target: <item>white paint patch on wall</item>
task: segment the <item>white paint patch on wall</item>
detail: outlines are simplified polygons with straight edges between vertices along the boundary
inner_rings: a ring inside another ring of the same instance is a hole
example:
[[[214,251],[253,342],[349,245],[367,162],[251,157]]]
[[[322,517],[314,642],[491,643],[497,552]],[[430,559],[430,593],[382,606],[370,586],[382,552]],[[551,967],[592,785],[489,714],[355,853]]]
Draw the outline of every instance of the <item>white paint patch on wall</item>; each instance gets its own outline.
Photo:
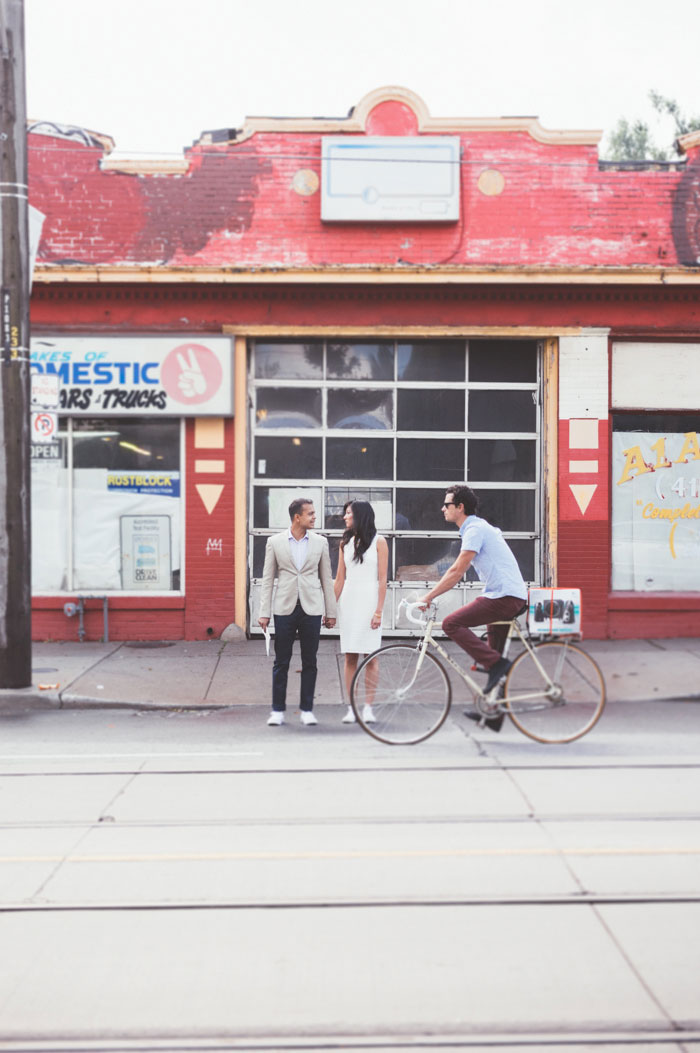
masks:
[[[579,335],[561,337],[559,343],[559,419],[582,418],[606,419],[608,415],[608,329],[590,329]]]
[[[660,343],[646,342],[642,343],[614,343],[612,350],[612,407],[623,409],[660,409],[673,410],[698,409],[698,369],[700,365],[700,343]]]

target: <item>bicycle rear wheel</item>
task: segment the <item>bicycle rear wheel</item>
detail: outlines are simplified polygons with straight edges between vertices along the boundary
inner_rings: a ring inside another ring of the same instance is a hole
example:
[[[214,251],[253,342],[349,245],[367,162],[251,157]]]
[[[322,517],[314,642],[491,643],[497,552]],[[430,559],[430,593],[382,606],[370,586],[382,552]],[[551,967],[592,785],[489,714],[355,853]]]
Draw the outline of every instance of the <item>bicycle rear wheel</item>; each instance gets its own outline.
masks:
[[[541,643],[534,648],[532,653],[525,651],[515,659],[505,682],[505,696],[503,704],[512,721],[527,736],[541,743],[568,743],[586,734],[600,718],[605,704],[605,686],[603,676],[596,662],[585,652],[576,646],[557,641]],[[537,661],[546,675],[545,679]]]
[[[380,649],[367,657],[358,668],[351,685],[350,698],[357,721],[368,734],[382,742],[395,745],[415,744],[431,736],[445,722],[451,703],[451,686],[445,670],[433,655],[425,653],[418,668],[420,653],[416,647],[396,643]]]

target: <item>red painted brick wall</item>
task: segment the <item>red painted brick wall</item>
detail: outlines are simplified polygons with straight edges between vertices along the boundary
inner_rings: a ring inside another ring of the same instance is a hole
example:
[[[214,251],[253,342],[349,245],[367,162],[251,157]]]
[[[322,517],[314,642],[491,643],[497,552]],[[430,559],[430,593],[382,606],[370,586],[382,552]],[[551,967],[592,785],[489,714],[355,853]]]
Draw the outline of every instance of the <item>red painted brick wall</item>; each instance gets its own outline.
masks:
[[[343,265],[494,266],[628,266],[697,265],[700,173],[700,151],[695,151],[685,169],[613,170],[599,166],[596,146],[543,144],[523,131],[474,131],[462,133],[461,220],[451,224],[321,223],[319,191],[309,196],[297,194],[292,184],[296,172],[309,169],[320,177],[321,134],[273,132],[256,133],[238,144],[196,146],[187,153],[188,171],[175,175],[137,175],[101,170],[102,149],[42,134],[29,135],[30,202],[47,216],[38,258],[40,263],[124,264],[146,262],[155,266],[328,267]],[[375,134],[414,134],[416,121],[409,107],[386,101],[369,114],[368,129]],[[485,196],[478,188],[478,176],[487,168],[500,170],[506,185],[501,195]]]

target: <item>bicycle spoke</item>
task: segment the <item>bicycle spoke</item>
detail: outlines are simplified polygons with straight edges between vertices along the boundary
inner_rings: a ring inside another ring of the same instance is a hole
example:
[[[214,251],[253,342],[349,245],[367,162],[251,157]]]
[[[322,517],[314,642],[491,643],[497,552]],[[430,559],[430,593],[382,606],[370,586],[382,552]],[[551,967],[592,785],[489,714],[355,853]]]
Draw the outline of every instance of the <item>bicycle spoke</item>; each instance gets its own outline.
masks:
[[[511,668],[505,686],[507,712],[518,728],[531,738],[543,742],[569,742],[585,734],[599,720],[605,701],[604,682],[598,666],[583,650],[569,643],[554,641],[543,643],[519,656]]]
[[[358,723],[373,737],[391,744],[412,744],[427,738],[437,730],[444,721],[450,706],[451,692],[449,681],[441,664],[432,655],[424,654],[420,667],[417,667],[419,652],[415,647],[399,644],[388,646],[367,657],[358,669],[351,687],[351,701]]]

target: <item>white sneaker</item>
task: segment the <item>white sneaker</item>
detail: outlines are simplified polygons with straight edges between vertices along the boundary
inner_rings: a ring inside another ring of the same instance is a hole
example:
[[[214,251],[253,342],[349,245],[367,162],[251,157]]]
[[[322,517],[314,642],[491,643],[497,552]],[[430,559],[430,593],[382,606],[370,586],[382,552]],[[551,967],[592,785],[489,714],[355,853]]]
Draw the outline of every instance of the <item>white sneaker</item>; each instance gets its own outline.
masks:
[[[283,725],[285,722],[285,715],[283,711],[278,711],[272,710],[267,721],[267,725],[274,726]]]
[[[371,705],[365,704],[363,708],[362,715],[362,719],[365,724],[375,723],[376,719],[374,715],[373,709]]]
[[[302,710],[300,714],[300,722],[304,725],[310,726],[311,725],[317,725],[318,721],[312,711]]]
[[[349,706],[345,715],[342,719],[342,723],[349,724],[356,723],[356,718],[352,706]]]

